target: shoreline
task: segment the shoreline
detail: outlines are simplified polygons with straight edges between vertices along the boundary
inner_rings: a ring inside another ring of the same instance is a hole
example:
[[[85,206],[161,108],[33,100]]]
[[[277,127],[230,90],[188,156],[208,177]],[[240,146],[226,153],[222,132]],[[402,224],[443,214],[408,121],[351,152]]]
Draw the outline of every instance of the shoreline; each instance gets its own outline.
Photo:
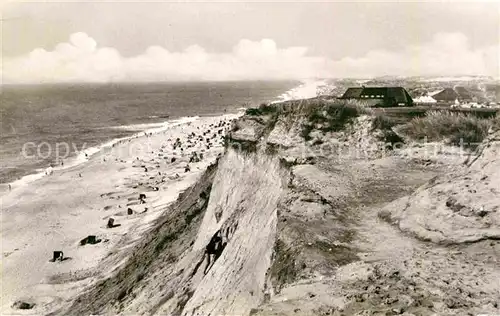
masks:
[[[52,167],[53,171],[71,168],[86,162],[91,156],[109,147],[115,146],[118,143],[143,136],[148,133],[160,133],[164,130],[169,128],[173,125],[181,124],[194,119],[202,119],[208,117],[230,115],[242,115],[247,108],[241,107],[235,110],[227,112],[223,111],[207,115],[185,116],[168,118],[164,121],[149,123],[139,123],[128,125],[123,125],[103,127],[99,129],[113,129],[128,130],[134,133],[125,137],[115,138],[84,150],[73,152],[69,156],[64,158],[65,162],[64,166],[56,166]],[[320,86],[326,84],[325,80],[302,80],[300,84],[275,97],[274,100],[268,100],[269,104],[277,103],[295,99],[310,98]],[[26,185],[45,177],[47,169],[51,167],[50,163],[44,168],[40,168],[32,170],[14,180],[3,182],[0,183],[0,196],[9,192],[9,186],[13,188]],[[89,156],[85,158],[85,152]]]
[[[2,200],[2,277],[0,286],[2,290],[1,315],[10,315],[20,313],[11,306],[15,301],[20,300],[36,304],[28,313],[46,314],[62,306],[91,285],[113,273],[131,254],[136,244],[171,203],[176,201],[180,193],[195,183],[203,173],[224,152],[223,137],[233,121],[245,113],[241,107],[238,112],[214,116],[183,117],[169,120],[163,123],[154,123],[157,127],[141,131],[127,137],[116,139],[86,150],[87,154],[80,152],[79,162],[66,164],[61,168],[53,168],[50,175],[30,174],[16,181],[11,190],[0,193]],[[53,251],[63,251],[65,257],[71,258],[60,262],[49,262]],[[80,241],[93,234],[100,243],[81,246]],[[188,163],[193,151],[204,154],[200,162]],[[109,218],[113,218],[118,226],[110,229],[105,226]],[[172,147],[178,137],[183,144],[183,150]],[[144,205],[139,199],[139,194],[146,194]],[[186,172],[185,166],[190,164],[190,170]],[[31,176],[32,181],[22,181]],[[134,214],[128,214],[129,207]],[[207,141],[212,144],[208,149]]]
[[[86,162],[93,156],[103,151],[127,141],[141,137],[145,137],[148,134],[157,134],[176,126],[204,118],[209,117],[215,117],[213,116],[189,116],[172,119],[162,122],[147,124],[149,123],[140,124],[145,127],[148,125],[157,127],[147,128],[143,130],[133,129],[132,127],[140,125],[138,124],[121,126],[112,126],[106,128],[114,128],[135,131],[132,135],[124,137],[112,139],[99,145],[87,148],[84,150],[75,152],[65,158],[66,162],[64,166],[59,166],[51,167],[50,165],[44,169],[37,169],[32,173],[27,174],[13,181],[2,183],[0,185],[5,187],[10,185],[13,188],[26,185],[38,180],[47,175],[46,173],[48,168],[53,168],[50,170],[57,171],[70,169]],[[233,113],[237,115],[241,113]]]
[[[29,313],[44,314],[64,303],[89,285],[110,273],[128,257],[135,244],[166,207],[177,199],[179,193],[194,184],[204,171],[224,151],[223,137],[230,124],[240,114],[230,114],[222,116],[205,117],[171,126],[151,135],[140,132],[141,136],[120,141],[93,154],[84,163],[58,170],[27,185],[16,187],[2,196],[2,298],[2,316],[19,312],[12,309],[12,304],[17,300],[31,301],[37,305]],[[94,235],[102,241],[94,245],[79,246],[80,240],[89,235]],[[64,251],[64,256],[72,259],[59,262],[49,262],[53,251]],[[202,161],[188,163],[194,151],[203,155]],[[112,217],[119,226],[109,229],[105,224]],[[173,145],[178,137],[182,143],[183,150],[173,149]],[[146,194],[144,205],[138,198],[140,194]],[[207,137],[212,145],[207,149]],[[186,165],[190,165],[190,170],[185,172]],[[129,207],[134,214],[128,214]]]

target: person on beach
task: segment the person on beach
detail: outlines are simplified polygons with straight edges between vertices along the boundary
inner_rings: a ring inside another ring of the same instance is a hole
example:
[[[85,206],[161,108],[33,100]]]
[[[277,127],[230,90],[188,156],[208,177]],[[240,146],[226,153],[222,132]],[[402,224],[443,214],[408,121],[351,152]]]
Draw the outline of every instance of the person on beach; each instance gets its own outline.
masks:
[[[8,184],[8,189],[10,192],[12,188],[11,184]]]

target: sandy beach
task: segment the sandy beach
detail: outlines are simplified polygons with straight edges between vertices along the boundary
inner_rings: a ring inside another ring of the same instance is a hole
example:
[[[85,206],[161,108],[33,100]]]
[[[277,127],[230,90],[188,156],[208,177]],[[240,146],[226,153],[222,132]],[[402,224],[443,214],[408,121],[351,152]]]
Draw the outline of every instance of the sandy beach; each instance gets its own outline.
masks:
[[[85,287],[106,276],[123,263],[142,234],[177,196],[196,181],[202,173],[223,151],[223,136],[238,113],[219,117],[205,117],[171,127],[160,132],[121,141],[90,156],[85,163],[63,170],[56,170],[51,174],[26,185],[12,187],[12,191],[2,193],[1,239],[2,243],[2,302],[1,312],[3,316],[26,312],[30,314],[44,314],[83,291]],[[37,304],[33,309],[24,311],[12,309],[12,305],[17,299]],[[95,235],[98,243],[81,245],[80,241],[90,235]],[[52,262],[53,251],[63,251],[65,260]],[[114,219],[115,227],[109,228],[107,224],[110,218]]]

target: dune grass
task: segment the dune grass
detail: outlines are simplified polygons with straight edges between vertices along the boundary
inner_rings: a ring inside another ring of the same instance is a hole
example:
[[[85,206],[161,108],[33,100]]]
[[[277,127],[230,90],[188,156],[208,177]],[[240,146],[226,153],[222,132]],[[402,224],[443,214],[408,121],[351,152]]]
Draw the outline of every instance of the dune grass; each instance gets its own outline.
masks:
[[[268,117],[266,121],[269,129],[273,127],[279,115],[284,113],[292,121],[295,119],[306,118],[306,122],[302,124],[301,136],[306,140],[312,139],[309,135],[312,130],[318,129],[324,132],[334,131],[333,132],[342,130],[347,123],[352,123],[353,119],[363,114],[372,114],[372,110],[368,108],[368,105],[362,101],[356,100],[340,100],[306,99],[304,100],[297,100],[271,104],[262,104],[257,108],[250,108],[246,110],[246,115],[253,118]]]
[[[481,142],[488,134],[489,129],[496,126],[500,126],[498,122],[498,118],[480,118],[471,114],[456,113],[448,111],[430,111],[423,117],[418,117],[403,125],[399,129],[405,136],[415,140],[440,141],[445,141],[453,145],[474,146]]]
[[[482,116],[477,113],[460,113],[455,111],[437,110],[424,113],[419,112],[411,117],[401,120],[398,114],[375,111],[362,101],[358,100],[342,100],[308,99],[302,100],[288,101],[269,105],[263,104],[255,109],[248,109],[246,115],[254,117],[269,117],[266,122],[271,128],[280,115],[285,115],[290,122],[302,121],[300,136],[307,141],[312,140],[311,131],[318,130],[324,132],[337,132],[343,130],[348,124],[352,124],[354,119],[362,115],[369,115],[373,117],[373,129],[383,131],[385,137],[391,142],[404,142],[400,135],[406,140],[444,141],[449,144],[473,147],[482,141],[487,136],[489,129],[500,130],[500,116],[488,117]],[[407,115],[403,111],[401,115]]]
[[[311,139],[310,132],[315,129],[319,129],[323,132],[335,132],[343,130],[347,124],[352,123],[355,118],[364,114],[371,114],[372,112],[365,103],[355,100],[344,100],[326,101],[316,101],[317,103],[310,107],[307,116],[307,122],[302,125],[301,135],[306,141]]]
[[[499,131],[500,129],[500,115],[497,114],[491,121],[492,121],[492,129],[495,131]]]
[[[397,125],[398,125],[397,121],[390,117],[386,115],[382,114],[378,114],[373,117],[373,121],[372,126],[373,130],[377,129],[384,130],[393,129],[391,128]]]
[[[278,111],[278,107],[264,103],[263,103],[257,108],[248,108],[245,113],[246,115],[253,116],[258,116],[272,114],[277,112]]]

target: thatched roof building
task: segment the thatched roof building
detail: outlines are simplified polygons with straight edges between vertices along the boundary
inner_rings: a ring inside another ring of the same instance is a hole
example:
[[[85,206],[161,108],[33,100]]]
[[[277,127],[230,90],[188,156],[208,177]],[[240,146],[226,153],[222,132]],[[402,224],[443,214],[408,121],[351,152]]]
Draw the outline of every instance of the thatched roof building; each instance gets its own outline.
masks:
[[[386,107],[409,106],[413,106],[413,101],[411,97],[405,89],[401,87],[358,87],[354,88],[348,88],[344,94],[341,98],[344,99],[355,99],[364,101],[370,105],[376,107]]]
[[[458,86],[454,88],[446,88],[436,93],[430,95],[439,102],[453,102],[456,100],[463,102],[464,101],[472,101],[473,98],[471,93],[465,88],[463,87]]]

